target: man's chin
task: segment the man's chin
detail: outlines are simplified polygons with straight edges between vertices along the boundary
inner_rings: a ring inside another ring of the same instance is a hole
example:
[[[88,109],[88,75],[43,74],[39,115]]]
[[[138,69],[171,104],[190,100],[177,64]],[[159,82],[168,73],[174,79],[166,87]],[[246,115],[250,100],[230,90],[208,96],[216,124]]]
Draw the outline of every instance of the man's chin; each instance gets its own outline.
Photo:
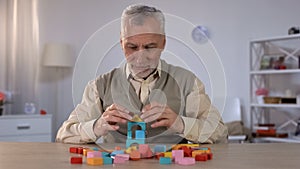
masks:
[[[152,71],[148,69],[147,70],[141,71],[136,71],[135,76],[137,76],[139,78],[144,78],[148,77],[151,73]]]

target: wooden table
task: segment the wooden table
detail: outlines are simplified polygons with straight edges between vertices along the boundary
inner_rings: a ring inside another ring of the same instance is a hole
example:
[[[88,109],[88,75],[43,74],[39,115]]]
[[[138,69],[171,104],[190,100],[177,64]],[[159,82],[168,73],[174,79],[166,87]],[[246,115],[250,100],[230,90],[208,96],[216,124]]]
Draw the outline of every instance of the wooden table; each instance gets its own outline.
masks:
[[[18,143],[0,142],[0,169],[33,169],[37,168],[44,169],[52,169],[56,168],[60,169],[64,168],[121,168],[140,169],[153,168],[157,169],[172,168],[193,168],[208,169],[212,168],[217,169],[251,169],[255,168],[266,169],[285,169],[287,168],[300,169],[300,144],[289,143],[251,144],[230,144],[208,145],[204,145],[211,148],[214,156],[213,160],[205,162],[196,162],[196,165],[190,166],[182,166],[177,164],[167,165],[160,165],[157,159],[145,159],[137,161],[129,161],[125,164],[94,166],[89,166],[85,163],[81,165],[73,165],[69,163],[71,155],[76,156],[76,154],[69,154],[69,147],[75,145],[56,143]],[[86,147],[97,147],[97,145],[83,145]]]

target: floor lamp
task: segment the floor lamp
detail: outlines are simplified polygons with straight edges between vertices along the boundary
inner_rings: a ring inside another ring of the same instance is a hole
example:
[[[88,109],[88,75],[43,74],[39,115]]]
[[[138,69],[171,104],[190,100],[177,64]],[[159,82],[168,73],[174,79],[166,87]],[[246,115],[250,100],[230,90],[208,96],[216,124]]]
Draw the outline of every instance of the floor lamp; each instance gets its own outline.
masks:
[[[55,101],[55,113],[53,117],[53,119],[55,126],[53,126],[55,130],[54,131],[56,130],[57,126],[57,121],[59,100],[58,96],[59,91],[58,90],[59,78],[57,75],[60,75],[61,72],[58,72],[64,68],[71,68],[73,65],[73,59],[70,46],[67,44],[51,43],[49,43],[45,45],[43,53],[43,66],[50,67],[52,67],[56,69],[56,77],[55,94],[56,94]]]

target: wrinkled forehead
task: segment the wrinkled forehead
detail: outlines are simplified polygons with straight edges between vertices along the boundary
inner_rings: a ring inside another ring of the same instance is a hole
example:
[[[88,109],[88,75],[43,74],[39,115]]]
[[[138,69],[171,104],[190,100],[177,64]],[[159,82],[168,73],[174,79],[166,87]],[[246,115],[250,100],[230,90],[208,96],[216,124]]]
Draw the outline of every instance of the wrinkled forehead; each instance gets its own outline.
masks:
[[[148,17],[146,16],[142,18],[139,18],[131,17],[124,19],[124,23],[122,28],[121,29],[121,38],[124,39],[137,35],[146,34],[157,34],[164,35],[162,28],[159,21],[152,17]]]

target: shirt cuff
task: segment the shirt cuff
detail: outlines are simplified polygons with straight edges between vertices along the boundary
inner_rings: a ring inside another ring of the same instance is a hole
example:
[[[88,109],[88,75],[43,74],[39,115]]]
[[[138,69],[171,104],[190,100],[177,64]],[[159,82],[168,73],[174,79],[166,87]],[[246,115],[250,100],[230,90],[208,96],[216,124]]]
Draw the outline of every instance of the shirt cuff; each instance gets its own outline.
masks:
[[[94,123],[95,123],[97,119],[95,119],[84,123],[83,128],[83,129],[86,133],[88,138],[84,138],[84,140],[87,139],[85,140],[89,140],[96,141],[97,139],[97,138],[93,130]]]
[[[183,116],[181,116],[182,119],[184,123],[184,131],[182,136],[187,139],[193,141],[197,141],[198,139],[197,135],[198,133],[196,132],[200,130],[194,131],[195,130],[195,126],[198,126],[196,125],[195,124],[197,120],[195,118],[191,118]]]

